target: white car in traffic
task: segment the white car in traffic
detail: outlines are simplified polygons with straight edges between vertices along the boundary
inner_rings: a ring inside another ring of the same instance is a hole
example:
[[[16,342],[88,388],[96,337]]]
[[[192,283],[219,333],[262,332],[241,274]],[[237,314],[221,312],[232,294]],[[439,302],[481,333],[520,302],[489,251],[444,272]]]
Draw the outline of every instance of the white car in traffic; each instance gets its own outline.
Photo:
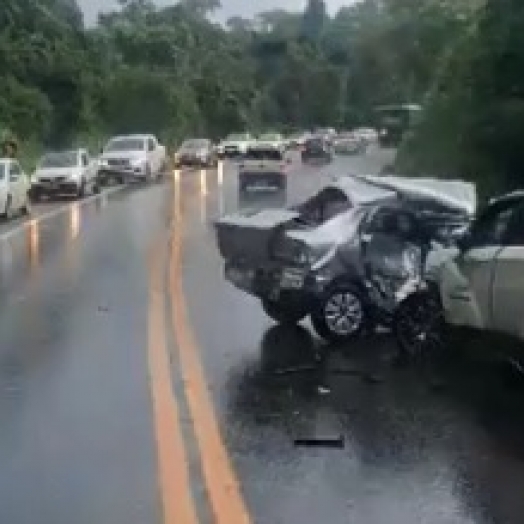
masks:
[[[17,160],[11,159],[0,159],[0,214],[9,220],[19,213],[30,214],[30,209],[29,188],[30,188],[28,179]]]
[[[271,148],[276,149],[283,152],[286,148],[286,141],[282,135],[278,133],[266,133],[260,135],[256,141],[256,147],[261,148]]]
[[[67,151],[49,152],[41,158],[33,175],[32,180],[31,192],[34,200],[39,200],[44,196],[49,197],[61,195],[73,195],[81,198],[88,193],[96,193],[100,190],[97,181],[97,165],[95,160],[91,159],[86,148]]]
[[[149,181],[160,178],[167,164],[166,148],[160,144],[157,138],[152,135],[128,135],[113,137],[104,148],[98,162],[98,178],[100,183],[104,183],[111,179],[121,183],[129,181]]]
[[[229,134],[217,147],[217,153],[219,156],[232,157],[237,157],[245,155],[249,147],[253,144],[254,140],[252,136],[248,133]]]

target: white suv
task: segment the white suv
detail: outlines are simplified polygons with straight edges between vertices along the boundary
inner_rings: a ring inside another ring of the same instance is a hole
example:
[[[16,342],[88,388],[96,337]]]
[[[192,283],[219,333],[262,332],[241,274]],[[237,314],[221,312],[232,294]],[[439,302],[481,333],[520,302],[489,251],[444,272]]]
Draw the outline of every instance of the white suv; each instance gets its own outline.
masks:
[[[520,342],[524,342],[524,192],[516,192],[491,201],[484,211],[479,214],[459,242],[459,249],[452,255],[445,257],[442,263],[434,273],[434,293],[414,293],[399,310],[397,321],[397,338],[402,349],[408,353],[433,350],[428,343],[443,347],[445,326],[508,336]],[[428,308],[432,294],[435,300]],[[524,349],[519,357],[524,357]],[[438,302],[438,307],[433,306]]]
[[[98,192],[97,176],[97,166],[95,161],[91,159],[86,149],[78,149],[76,150],[52,152],[46,154],[41,158],[33,175],[31,192],[34,199],[39,200],[44,196],[48,197],[67,194],[81,198],[89,192]]]

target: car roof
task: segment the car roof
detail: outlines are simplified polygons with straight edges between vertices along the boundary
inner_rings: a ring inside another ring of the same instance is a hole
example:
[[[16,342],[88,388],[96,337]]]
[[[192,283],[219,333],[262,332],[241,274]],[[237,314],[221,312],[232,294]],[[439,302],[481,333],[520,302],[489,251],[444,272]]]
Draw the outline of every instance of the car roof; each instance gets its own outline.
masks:
[[[338,178],[324,188],[334,188],[344,193],[352,204],[356,206],[372,204],[378,202],[387,201],[391,202],[397,200],[397,193],[391,190],[379,187],[357,178],[350,176],[346,176]]]

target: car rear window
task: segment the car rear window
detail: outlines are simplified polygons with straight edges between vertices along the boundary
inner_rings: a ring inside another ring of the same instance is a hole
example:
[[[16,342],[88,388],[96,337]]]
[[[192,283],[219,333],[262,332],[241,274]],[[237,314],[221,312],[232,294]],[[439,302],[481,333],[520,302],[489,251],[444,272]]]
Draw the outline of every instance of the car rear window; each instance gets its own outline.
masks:
[[[283,161],[283,155],[280,151],[273,149],[249,149],[246,154],[246,160],[266,160],[279,161]]]

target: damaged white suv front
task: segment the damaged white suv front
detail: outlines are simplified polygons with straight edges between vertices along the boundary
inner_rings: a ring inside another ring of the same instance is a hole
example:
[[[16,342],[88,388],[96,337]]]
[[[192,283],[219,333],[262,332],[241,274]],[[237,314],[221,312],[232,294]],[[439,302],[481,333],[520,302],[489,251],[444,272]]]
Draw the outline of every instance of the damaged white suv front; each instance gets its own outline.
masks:
[[[427,280],[435,291],[432,295],[433,299],[427,294],[412,297],[400,311],[401,330],[400,345],[405,352],[422,351],[429,352],[438,347],[450,346],[447,336],[466,331],[469,340],[477,340],[476,334],[481,333],[484,337],[517,341],[521,349],[515,352],[514,344],[494,344],[497,353],[508,354],[512,359],[524,360],[522,345],[524,338],[524,192],[515,192],[493,200],[476,218],[460,239],[456,250],[443,255],[441,263],[433,266],[433,278]],[[433,319],[430,314],[416,315],[416,311],[427,310],[427,300],[438,300],[439,309],[433,309]],[[427,328],[431,324],[431,334]]]

